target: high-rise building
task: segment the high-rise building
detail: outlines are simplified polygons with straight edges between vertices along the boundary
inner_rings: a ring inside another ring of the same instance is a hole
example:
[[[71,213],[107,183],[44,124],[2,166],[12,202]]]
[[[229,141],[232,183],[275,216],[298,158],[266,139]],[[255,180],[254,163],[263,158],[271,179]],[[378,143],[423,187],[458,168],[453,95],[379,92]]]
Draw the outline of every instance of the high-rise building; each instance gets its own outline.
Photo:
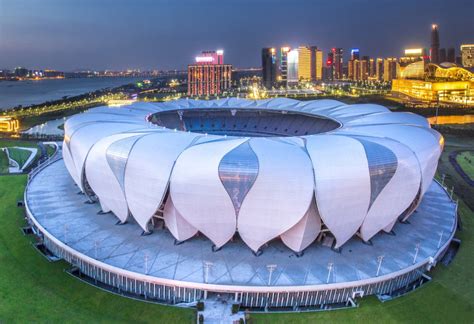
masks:
[[[281,49],[280,47],[279,60],[279,77],[280,81],[286,85],[287,81],[288,67],[288,52],[291,50],[290,47],[282,47]]]
[[[343,78],[343,49],[341,48],[332,48],[333,58],[333,73],[334,79],[339,80]]]
[[[438,25],[434,24],[432,25],[431,36],[431,43],[430,54],[431,62],[436,64],[440,63],[439,60],[439,49],[440,45],[439,36]]]
[[[360,64],[360,80],[368,80],[369,74],[369,60],[370,60],[369,56],[363,56],[361,61]]]
[[[398,68],[397,67],[398,63],[396,58],[386,58],[384,61],[384,69],[383,78],[385,82],[391,81],[397,77],[397,72]]]
[[[287,86],[298,84],[299,78],[299,74],[298,70],[299,66],[299,53],[298,49],[292,49],[294,50],[290,50],[287,54],[287,66],[288,64],[287,73]]]
[[[360,59],[360,52],[359,48],[355,48],[351,49],[351,60]]]
[[[275,48],[262,48],[262,66],[263,84],[265,88],[270,89],[276,84],[277,80],[277,54]]]
[[[316,47],[312,46],[300,46],[298,49],[298,80],[311,81],[315,79],[314,75],[316,71],[314,67],[315,63],[316,55],[315,56]]]
[[[461,62],[463,67],[470,68],[474,67],[474,44],[464,44],[460,46],[461,54]]]
[[[447,53],[447,57],[446,61],[451,63],[455,63],[455,48],[451,47],[452,48],[448,48]]]
[[[315,80],[318,81],[322,80],[323,78],[323,54],[322,50],[317,49],[316,51],[315,70]]]
[[[376,62],[374,58],[370,58],[369,61],[369,77],[371,78],[375,78],[376,74]]]
[[[298,67],[298,76],[299,80],[313,81],[322,80],[323,52],[315,46],[300,46],[298,49],[299,56]]]
[[[333,80],[334,78],[334,53],[331,51],[329,51],[327,57],[325,70],[324,68],[325,74],[324,79],[327,80]]]
[[[383,79],[383,72],[384,62],[382,58],[377,58],[376,63],[376,68],[375,77],[378,81],[382,81]]]
[[[229,64],[223,64],[224,60],[222,49],[217,51],[205,51],[200,55],[195,58],[195,64],[188,65],[188,95],[193,96],[197,96],[218,95],[231,87],[232,75],[232,66]]]
[[[447,61],[447,53],[445,48],[441,48],[439,51],[439,63],[442,63]]]
[[[426,61],[428,58],[426,54],[426,50],[423,48],[410,48],[404,50],[404,56],[399,59],[399,62],[401,66],[406,66],[412,63],[419,61]]]

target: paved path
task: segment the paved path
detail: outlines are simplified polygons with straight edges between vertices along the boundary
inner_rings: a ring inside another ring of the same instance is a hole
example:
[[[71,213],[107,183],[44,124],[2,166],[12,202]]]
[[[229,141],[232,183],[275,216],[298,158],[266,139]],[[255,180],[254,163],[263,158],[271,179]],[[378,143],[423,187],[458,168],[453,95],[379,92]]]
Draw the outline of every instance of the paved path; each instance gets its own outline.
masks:
[[[205,306],[204,311],[198,313],[198,315],[201,314],[204,316],[204,323],[226,324],[231,323],[238,322],[241,318],[245,320],[245,315],[242,311],[236,314],[232,314],[232,298],[224,296],[220,297],[216,296],[213,296],[208,298],[205,302]]]

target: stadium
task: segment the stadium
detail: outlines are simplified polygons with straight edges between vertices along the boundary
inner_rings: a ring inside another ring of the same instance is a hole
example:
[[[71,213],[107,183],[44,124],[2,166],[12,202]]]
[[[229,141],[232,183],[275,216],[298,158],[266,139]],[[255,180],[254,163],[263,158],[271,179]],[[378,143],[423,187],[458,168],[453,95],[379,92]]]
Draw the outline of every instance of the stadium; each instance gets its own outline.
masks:
[[[410,113],[395,113],[382,106],[371,104],[347,105],[335,100],[299,101],[281,98],[256,101],[233,98],[209,101],[187,100],[159,103],[137,103],[119,108],[100,107],[72,117],[66,122],[62,157],[45,166],[31,177],[24,197],[29,221],[50,253],[74,265],[79,275],[116,292],[174,304],[194,302],[215,293],[231,295],[234,302],[253,308],[293,309],[351,302],[365,295],[390,295],[428,278],[426,274],[444,254],[457,228],[456,205],[442,186],[433,180],[443,145],[443,137],[431,128],[425,118]]]

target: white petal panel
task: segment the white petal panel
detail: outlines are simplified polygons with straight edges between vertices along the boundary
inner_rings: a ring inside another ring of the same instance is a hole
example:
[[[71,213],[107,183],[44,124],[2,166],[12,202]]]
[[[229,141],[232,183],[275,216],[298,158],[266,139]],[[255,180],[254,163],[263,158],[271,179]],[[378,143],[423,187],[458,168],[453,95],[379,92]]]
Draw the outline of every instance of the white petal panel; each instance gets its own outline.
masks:
[[[321,219],[317,210],[316,205],[314,197],[309,208],[305,215],[297,224],[287,231],[280,236],[284,244],[294,251],[296,252],[300,252],[310,245],[317,237],[320,232],[321,228]]]
[[[407,147],[397,142],[391,140],[376,138],[360,138],[361,140],[374,143],[384,147],[395,154],[397,162],[396,170],[393,176],[376,197],[369,210],[360,229],[361,238],[366,241],[370,240],[377,233],[395,222],[397,219],[415,198],[421,183],[421,173],[419,164],[413,152]]]
[[[219,177],[218,170],[219,164],[224,155],[239,145],[246,141],[246,139],[233,139],[205,143],[192,146],[181,153],[177,160],[171,177],[170,188],[170,195],[175,207],[185,220],[211,240],[218,248],[224,245],[234,235],[236,227],[236,217],[233,204]]]
[[[84,165],[87,155],[94,144],[101,139],[107,136],[118,133],[131,130],[138,128],[138,126],[134,124],[110,123],[99,123],[95,124],[92,124],[82,127],[75,132],[70,142],[69,147],[76,169],[76,173],[79,180],[78,186],[83,190],[82,185],[82,174]]]
[[[85,165],[85,174],[88,182],[93,191],[99,198],[104,212],[111,210],[119,219],[122,223],[126,221],[129,213],[127,203],[122,187],[110,166],[107,156],[107,149],[115,142],[128,138],[132,138],[136,136],[136,134],[131,133],[129,134],[117,134],[105,137],[97,142],[91,149],[88,155]]]
[[[371,195],[368,163],[364,148],[361,143],[354,139],[348,137],[332,135],[307,136],[307,149],[312,161],[315,175],[316,203],[322,220],[336,238],[336,248],[341,246],[355,234],[363,222],[368,210]]]
[[[238,230],[241,237],[252,250],[257,251],[262,245],[287,231],[301,220],[307,211],[314,193],[314,185],[311,161],[302,148],[298,146],[264,138],[253,138],[249,142],[258,159],[258,175],[254,184],[243,201],[238,218]]]
[[[130,211],[134,218],[143,230],[147,230],[147,224],[160,206],[162,202],[169,185],[169,181],[175,162],[178,157],[199,135],[190,133],[167,131],[162,131],[142,137],[135,144],[129,156],[127,166],[125,173],[125,191]]]
[[[165,223],[167,227],[174,237],[179,241],[184,241],[192,237],[197,234],[198,230],[186,221],[175,208],[171,198],[169,198],[166,203],[164,209],[164,217]]]

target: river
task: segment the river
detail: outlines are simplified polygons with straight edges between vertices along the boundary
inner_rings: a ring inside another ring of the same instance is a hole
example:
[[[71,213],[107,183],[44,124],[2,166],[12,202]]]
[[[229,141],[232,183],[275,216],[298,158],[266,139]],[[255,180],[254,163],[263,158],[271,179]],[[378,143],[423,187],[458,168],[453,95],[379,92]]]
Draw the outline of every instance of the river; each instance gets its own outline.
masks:
[[[144,78],[114,77],[107,77],[105,78],[83,78],[61,79],[51,79],[36,81],[0,81],[0,110],[3,110],[20,105],[27,106],[41,103],[48,101],[61,99],[65,96],[70,97],[97,90],[107,88],[111,88],[138,81]]]

